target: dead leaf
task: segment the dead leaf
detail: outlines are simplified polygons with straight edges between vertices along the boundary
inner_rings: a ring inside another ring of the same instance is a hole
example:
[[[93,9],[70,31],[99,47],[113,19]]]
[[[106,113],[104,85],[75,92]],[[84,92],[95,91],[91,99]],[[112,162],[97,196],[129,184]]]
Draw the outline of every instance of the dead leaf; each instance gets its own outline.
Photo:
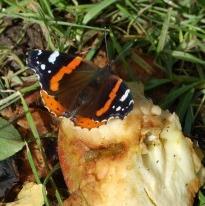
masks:
[[[16,165],[16,163],[13,156],[2,161],[0,161],[0,198],[1,198],[5,197],[18,182],[19,180],[19,174]]]
[[[25,100],[28,105],[34,104],[34,103],[38,104],[40,101],[40,95],[39,91],[34,91],[36,92],[32,92],[31,94],[25,96]]]
[[[6,206],[42,206],[44,204],[43,189],[43,185],[41,184],[36,184],[32,182],[28,182],[26,183],[25,183],[22,189],[19,193],[16,201],[10,203],[6,203]]]
[[[44,177],[47,175],[47,171],[46,167],[42,154],[39,149],[37,145],[34,142],[33,144],[29,144],[30,151],[31,151],[34,162],[39,175],[39,177]],[[19,160],[20,163],[20,161],[22,162],[21,167],[19,167],[20,178],[22,182],[29,181],[34,181],[35,179],[33,173],[31,169],[28,161],[27,158],[26,150],[24,150],[24,152]]]
[[[164,74],[160,68],[156,66],[154,57],[153,57],[142,52],[137,49],[132,49],[129,56],[126,59],[127,62],[130,68],[126,69],[125,66],[122,61],[118,60],[114,66],[114,70],[116,74],[117,74],[124,79],[128,79],[129,77],[129,73],[132,74],[132,78],[134,78],[142,81],[143,83],[152,77],[158,78],[162,78],[164,75]]]
[[[35,123],[37,129],[40,135],[41,135],[45,134],[49,132],[49,129],[51,132],[51,119],[49,114],[47,113],[49,112],[39,111],[41,110],[37,110],[32,112],[32,116]],[[18,120],[17,124],[23,128],[27,130],[30,128],[27,120],[25,117],[24,117],[19,120]]]

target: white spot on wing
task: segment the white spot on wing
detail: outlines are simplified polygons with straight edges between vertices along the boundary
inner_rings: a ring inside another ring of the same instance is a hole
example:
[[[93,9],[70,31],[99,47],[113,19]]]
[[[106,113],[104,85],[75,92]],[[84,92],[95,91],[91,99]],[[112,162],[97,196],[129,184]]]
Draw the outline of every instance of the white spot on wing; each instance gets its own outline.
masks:
[[[130,92],[130,89],[127,89],[120,99],[121,102],[125,101],[128,96]]]
[[[57,57],[59,56],[59,52],[57,51],[55,51],[49,56],[48,61],[53,64],[55,63],[53,62],[55,62]]]
[[[48,73],[51,73],[51,70],[48,70]]]
[[[134,104],[134,100],[132,100],[129,102],[129,106],[132,104]]]
[[[116,109],[116,111],[120,111],[121,109],[121,107],[119,105]]]
[[[46,67],[45,64],[41,64],[41,69],[44,70],[45,70]]]
[[[42,54],[42,50],[38,50],[38,55],[37,53],[38,56]]]
[[[115,105],[113,105],[112,108],[115,109]]]

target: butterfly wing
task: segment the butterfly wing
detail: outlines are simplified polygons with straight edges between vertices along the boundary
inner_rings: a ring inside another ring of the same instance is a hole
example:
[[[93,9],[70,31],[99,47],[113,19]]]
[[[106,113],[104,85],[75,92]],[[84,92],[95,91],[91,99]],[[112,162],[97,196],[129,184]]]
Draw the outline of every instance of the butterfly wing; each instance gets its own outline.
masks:
[[[110,73],[109,69],[99,69],[92,63],[84,61],[79,57],[75,57],[55,51],[53,52],[38,50],[29,52],[27,62],[28,62],[28,66],[34,70],[38,76],[42,87],[41,94],[44,103],[47,108],[58,116],[64,116],[69,117],[78,125],[89,128],[99,126],[98,122],[109,119],[111,117],[118,117],[122,119],[132,110],[134,102],[130,91],[122,80],[117,76]]]
[[[28,67],[32,69],[37,75],[39,79],[42,88],[41,93],[42,99],[45,105],[50,111],[58,116],[66,115],[69,116],[72,111],[76,101],[83,88],[85,88],[95,74],[98,69],[97,67],[90,63],[82,60],[82,58],[77,56],[72,56],[62,53],[55,51],[53,52],[41,50],[33,50],[28,52],[27,59],[27,63]]]
[[[78,110],[78,115],[90,118],[99,121],[107,120],[112,117],[118,117],[122,119],[130,112],[133,108],[134,101],[130,91],[122,79],[115,75],[109,73],[109,71],[105,69],[99,74],[97,78],[92,79],[92,81],[86,86],[84,91],[80,95],[81,98],[86,98],[82,96],[85,95],[87,91],[89,91],[91,99]],[[79,98],[79,103],[82,102]]]

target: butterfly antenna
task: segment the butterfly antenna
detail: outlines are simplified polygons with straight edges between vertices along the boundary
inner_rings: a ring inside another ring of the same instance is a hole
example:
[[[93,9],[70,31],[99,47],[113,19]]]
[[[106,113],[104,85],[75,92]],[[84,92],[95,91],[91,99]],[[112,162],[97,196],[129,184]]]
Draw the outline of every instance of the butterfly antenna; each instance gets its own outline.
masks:
[[[107,36],[108,34],[106,30],[105,33],[105,41],[106,51],[106,55],[108,62],[107,66],[110,71],[111,71],[111,64],[112,64],[109,57],[108,49]]]

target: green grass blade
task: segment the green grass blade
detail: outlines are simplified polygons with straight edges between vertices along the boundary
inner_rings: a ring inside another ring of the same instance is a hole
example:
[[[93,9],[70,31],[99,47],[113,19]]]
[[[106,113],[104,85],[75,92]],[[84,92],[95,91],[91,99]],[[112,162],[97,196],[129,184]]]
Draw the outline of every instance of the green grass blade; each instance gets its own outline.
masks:
[[[55,195],[58,202],[58,204],[59,206],[63,206],[63,202],[62,197],[61,197],[59,192],[58,191],[57,189],[55,192]]]
[[[46,19],[47,23],[51,25],[57,25],[55,24],[65,26],[74,27],[82,29],[92,29],[98,31],[108,31],[109,33],[109,29],[98,27],[90,26],[74,23],[67,22],[63,21],[54,20]],[[26,16],[22,14],[24,13],[11,13],[1,12],[0,14],[0,18],[4,17],[19,18],[23,19],[24,20],[29,22],[41,24],[43,21],[42,19],[36,18],[32,16]]]
[[[121,46],[118,42],[113,32],[110,32],[110,36],[112,41],[113,46],[119,55],[120,54],[121,54],[123,50]],[[122,59],[124,59],[123,56],[120,56],[120,58],[124,61],[126,61]]]
[[[1,110],[7,107],[15,102],[19,100],[19,98],[20,98],[18,93],[16,93],[18,92],[14,93],[9,96],[4,98],[5,99],[0,100],[0,110]]]
[[[112,41],[113,46],[119,55],[119,58],[124,62],[122,63],[127,64],[125,59],[124,59],[123,55],[121,55],[123,52],[123,50],[121,46],[118,42],[113,32],[110,32],[110,36]]]
[[[167,108],[172,104],[173,100],[174,101],[183,94],[189,90],[195,87],[201,83],[199,82],[195,82],[195,83],[188,85],[183,85],[183,86],[178,88],[174,88],[165,98],[163,102],[160,105],[162,106],[160,107]]]
[[[184,132],[188,135],[192,134],[191,133],[192,127],[194,120],[193,110],[191,105],[190,104],[186,114],[185,119],[184,128]]]
[[[85,58],[87,61],[91,61],[95,55],[97,51],[97,48],[91,48],[87,54]]]
[[[194,63],[205,65],[205,61],[189,53],[181,51],[173,51],[172,50],[171,55],[177,59],[182,60],[188,61]]]
[[[28,106],[21,93],[19,92],[18,92],[21,99],[21,100],[23,107],[26,117],[27,120],[30,128],[35,139],[38,146],[41,151],[42,152],[43,152],[42,150],[42,146],[39,134],[38,133],[37,129],[32,116],[29,110]]]
[[[86,24],[91,20],[93,19],[101,13],[103,9],[107,8],[109,6],[117,1],[118,0],[102,0],[104,1],[99,1],[101,2],[94,5],[92,6],[94,7],[89,8],[84,18],[82,23],[85,24]]]
[[[44,186],[46,186],[46,185],[49,181],[50,179],[52,182],[52,176],[56,171],[60,169],[60,167],[59,163],[57,164],[53,167],[52,171],[49,172],[43,183]],[[58,205],[63,206],[63,203],[62,198],[59,192],[57,191],[59,190],[55,190],[55,195],[58,202]]]
[[[169,79],[153,79],[149,80],[149,81],[145,83],[145,91],[148,91],[155,88],[167,83],[169,83],[172,81]]]
[[[172,77],[172,81],[175,82],[189,83],[193,83],[199,80],[199,78],[194,76],[184,75],[173,74]]]
[[[1,110],[7,107],[20,99],[20,96],[18,92],[16,92],[8,96],[1,100],[0,101],[0,110]],[[36,83],[32,85],[21,89],[20,92],[21,94],[25,94],[35,90],[39,87],[39,83],[37,81]]]
[[[41,184],[41,182],[40,178],[38,174],[38,172],[35,165],[32,155],[27,143],[26,142],[27,157],[32,171],[34,175],[35,179],[37,183],[37,184]],[[43,186],[43,193],[44,199],[46,206],[50,206],[48,198],[46,194],[46,189],[44,185]]]
[[[21,93],[19,92],[18,92],[21,99],[21,100],[26,117],[27,120],[30,128],[37,144],[39,149],[40,149],[41,152],[45,163],[47,167],[47,170],[49,170],[49,168],[47,164],[46,155],[45,157],[44,149],[42,145],[41,140],[36,127],[32,116],[29,110],[28,106]],[[62,205],[62,200],[58,200],[62,198],[59,197],[61,197],[59,192],[55,184],[55,183],[51,177],[51,181],[53,185],[53,186],[55,189],[55,194],[58,201],[60,201],[59,204]]]
[[[168,32],[170,22],[172,9],[170,9],[169,8],[168,13],[164,21],[161,32],[159,39],[158,45],[157,48],[157,53],[159,53],[163,50],[166,43]]]
[[[49,172],[43,183],[43,185],[46,185],[49,181],[49,180],[56,171],[60,169],[60,167],[59,163],[57,164],[53,167],[52,171]]]
[[[119,44],[120,48],[119,46],[119,52],[121,52],[117,54],[119,55],[114,59],[113,63],[116,62],[124,56],[127,56],[127,52],[128,54],[129,52],[134,45],[135,41],[130,41],[132,42],[129,42],[123,46],[123,49]],[[112,46],[111,42],[110,45],[108,42],[108,54],[110,54],[109,56],[114,58],[114,49],[116,49]],[[114,40],[112,39],[111,39],[112,41]],[[116,41],[115,43],[117,43]]]
[[[90,49],[85,58],[86,60],[91,61],[94,56],[102,43],[102,41],[104,37],[102,34],[101,36],[100,36],[97,38],[95,40],[93,44],[93,47]]]
[[[204,104],[205,106],[205,90],[201,90],[203,91],[202,94],[203,95],[201,99],[200,103],[197,107],[197,109],[194,115],[194,121],[196,119],[200,112],[201,110],[202,112],[203,106]]]
[[[125,7],[121,6],[123,5],[117,4],[116,5],[116,6],[122,14],[126,17],[132,19],[130,20],[135,20],[136,17],[132,16],[132,15],[129,10]]]
[[[117,40],[113,32],[110,32],[111,41],[113,46],[117,52],[118,54],[118,55],[115,61],[113,62],[115,62],[120,59],[121,60],[123,64],[125,69],[127,70],[129,78],[132,80],[136,80],[135,74],[134,76],[132,70],[129,66],[129,65],[124,57],[126,51],[131,47],[128,46],[132,45],[132,43],[125,46],[125,48],[123,49]]]
[[[140,12],[137,10],[137,6],[136,8],[135,5],[129,0],[125,0],[126,4],[131,8],[137,13]]]
[[[152,69],[153,71],[152,66],[148,65],[150,64],[146,62],[141,56],[134,52],[132,53],[132,57],[131,57],[133,61],[143,69],[147,74],[151,74],[152,71]]]
[[[54,17],[50,6],[48,1],[46,0],[40,0],[41,5],[42,5],[47,12],[46,12],[49,16],[53,18]]]
[[[37,169],[36,169],[34,161],[30,150],[27,143],[26,142],[26,147],[28,160],[32,170],[34,176],[37,183],[37,184],[41,184],[41,182]]]
[[[199,206],[204,206],[205,204],[205,196],[204,195],[200,190],[198,195],[199,201]],[[205,6],[205,5],[204,4],[204,6]]]
[[[10,6],[6,8],[6,11],[9,12],[16,12],[16,10],[22,7],[24,7],[29,4],[30,0],[22,0],[17,2],[15,1],[6,1],[4,0],[4,2],[9,4]]]
[[[180,97],[179,102],[176,109],[176,113],[177,113],[181,121],[182,122],[183,122],[185,114],[186,114],[187,110],[191,103],[194,93],[195,89],[193,87],[192,89],[188,91],[183,95]]]
[[[1,79],[0,79],[0,95],[1,99],[4,98],[8,97],[7,96],[7,94],[3,92],[1,92],[1,90],[4,90],[5,88],[3,83]]]

